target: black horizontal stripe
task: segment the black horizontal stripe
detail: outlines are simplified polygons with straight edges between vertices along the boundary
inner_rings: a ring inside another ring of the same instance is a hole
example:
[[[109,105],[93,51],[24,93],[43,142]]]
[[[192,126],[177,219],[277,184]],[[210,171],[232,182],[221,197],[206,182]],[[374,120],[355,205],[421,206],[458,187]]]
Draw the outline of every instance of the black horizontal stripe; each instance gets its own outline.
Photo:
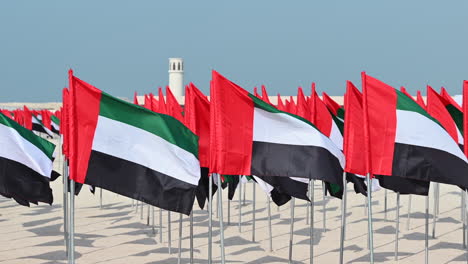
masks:
[[[52,190],[49,184],[49,178],[43,176],[30,168],[19,162],[2,157],[0,157],[0,194],[6,197],[15,199],[20,204],[28,206],[28,202],[35,202],[33,203],[41,202],[49,204],[53,204],[53,199]]]
[[[276,194],[286,194],[293,197],[300,199],[309,201],[307,194],[308,192],[308,184],[294,180],[288,177],[266,176],[256,176],[258,177],[270,185],[274,187]],[[286,198],[288,200],[290,200]]]
[[[396,176],[386,176],[374,175],[379,181],[380,186],[386,189],[388,189],[401,194],[410,194],[428,196],[430,182],[426,181],[404,178]]]
[[[461,187],[468,188],[468,164],[463,160],[447,152],[437,149],[405,144],[395,143],[392,174],[404,178],[426,181],[430,181],[449,184],[457,185]]]
[[[85,181],[86,184],[105,189],[152,205],[167,210],[184,214],[189,215],[192,209],[194,203],[196,186],[161,173],[135,163],[93,150],[90,159],[87,173]]]
[[[326,149],[322,147],[312,146],[305,146],[281,144],[253,141],[253,151],[251,169],[252,174],[258,176],[273,176],[296,177],[321,180],[337,184],[342,184],[342,175],[343,171],[338,159]]]

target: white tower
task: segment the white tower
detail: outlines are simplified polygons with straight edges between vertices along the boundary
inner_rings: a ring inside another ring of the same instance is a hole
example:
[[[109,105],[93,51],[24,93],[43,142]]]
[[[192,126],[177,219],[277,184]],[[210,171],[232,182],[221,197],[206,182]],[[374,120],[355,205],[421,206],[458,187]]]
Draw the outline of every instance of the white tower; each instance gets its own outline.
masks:
[[[184,83],[183,81],[184,71],[183,59],[181,58],[169,58],[169,86],[172,92],[179,102],[181,102],[184,94]]]

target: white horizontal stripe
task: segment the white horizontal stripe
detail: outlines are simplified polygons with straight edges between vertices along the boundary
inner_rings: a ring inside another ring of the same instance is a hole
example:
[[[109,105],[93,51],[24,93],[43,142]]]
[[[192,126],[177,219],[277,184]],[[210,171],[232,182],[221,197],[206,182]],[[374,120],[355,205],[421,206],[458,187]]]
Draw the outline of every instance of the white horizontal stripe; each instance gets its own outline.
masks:
[[[397,124],[395,142],[405,144],[431,148],[441,150],[456,156],[465,161],[467,161],[466,157],[452,137],[438,124],[426,117],[416,112],[403,110],[397,110]]]
[[[256,176],[252,175],[256,182],[262,190],[270,196],[271,196],[271,192],[274,188],[271,185],[264,181],[260,178]]]
[[[281,144],[307,146],[316,146],[325,148],[338,159],[342,167],[344,167],[345,161],[343,153],[331,140],[309,124],[287,114],[281,113],[272,113],[258,108],[254,108],[254,126],[253,141],[265,142]]]
[[[197,185],[200,177],[200,165],[198,159],[191,153],[175,145],[168,142],[160,137],[139,128],[117,121],[99,115],[97,126],[94,137],[92,149],[112,156],[136,163],[153,170],[193,185]]]
[[[309,184],[309,179],[307,178],[294,177],[290,177],[290,179],[291,179],[298,182]]]
[[[0,156],[20,163],[26,166],[35,171],[41,175],[50,178],[53,162],[46,156],[47,155],[43,152],[33,144],[24,138],[14,129],[10,127],[0,124]]]
[[[340,130],[339,129],[335,122],[332,119],[332,126],[330,134],[330,138],[333,143],[341,150],[343,150],[343,137]]]

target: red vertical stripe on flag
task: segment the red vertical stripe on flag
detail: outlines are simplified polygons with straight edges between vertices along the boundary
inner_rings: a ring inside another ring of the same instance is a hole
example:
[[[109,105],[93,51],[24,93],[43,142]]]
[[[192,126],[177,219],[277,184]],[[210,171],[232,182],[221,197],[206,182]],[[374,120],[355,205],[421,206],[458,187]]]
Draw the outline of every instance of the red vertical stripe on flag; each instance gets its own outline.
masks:
[[[367,169],[371,174],[388,175],[392,175],[392,166],[395,140],[396,130],[396,115],[397,95],[394,88],[362,72],[363,96],[364,122],[365,148],[367,152],[366,164]]]
[[[347,88],[344,100],[345,106],[344,139],[344,152],[346,159],[346,164],[345,171],[351,173],[363,175],[367,174],[365,159],[366,161],[366,152],[362,149],[365,143],[364,139],[363,118],[362,95],[358,89],[349,81],[347,81]]]
[[[458,136],[456,124],[450,114],[447,110],[439,94],[435,91],[428,85],[427,88],[427,112],[433,117],[440,122],[440,123],[444,128],[450,135],[458,145]]]
[[[325,135],[328,137],[330,137],[332,125],[333,120],[331,114],[324,103],[323,102],[319,97],[317,93],[314,90],[314,93],[310,96],[312,96],[311,100],[313,100],[315,108],[314,123],[319,130],[320,131]]]
[[[215,71],[212,71],[210,126],[211,130],[210,137],[210,172],[231,175],[251,175],[251,166],[253,139],[253,127],[254,105],[252,100],[249,96],[247,91],[230,81]]]
[[[416,102],[422,107],[422,108],[426,110],[426,105],[423,98],[422,97],[421,93],[418,89],[417,94]]]
[[[73,76],[73,72],[70,71],[71,106],[72,112],[71,128],[70,132],[71,138],[71,163],[70,165],[73,172],[70,178],[79,183],[84,183],[88,167],[95,131],[97,124],[100,108],[101,91],[93,86]]]
[[[337,116],[338,112],[338,110],[342,107],[332,99],[327,93],[323,92],[322,95],[322,99],[325,104],[330,111],[336,116]]]
[[[199,136],[199,159],[201,167],[209,167],[209,154],[210,132],[210,103],[204,94],[195,87],[191,82],[186,89],[185,100],[185,123],[195,134]]]

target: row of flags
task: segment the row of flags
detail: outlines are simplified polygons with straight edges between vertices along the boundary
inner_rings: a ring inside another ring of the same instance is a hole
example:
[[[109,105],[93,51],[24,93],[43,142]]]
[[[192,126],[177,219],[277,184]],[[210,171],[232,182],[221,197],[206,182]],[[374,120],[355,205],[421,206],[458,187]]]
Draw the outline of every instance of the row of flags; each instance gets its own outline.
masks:
[[[430,181],[456,185],[464,189],[468,188],[468,162],[466,157],[465,128],[468,124],[464,109],[467,105],[459,106],[444,89],[439,93],[427,87],[427,105],[419,92],[415,100],[404,88],[398,90],[362,72],[362,92],[348,80],[343,105],[337,103],[324,92],[320,98],[313,83],[310,96],[306,96],[302,88],[298,88],[296,101],[291,97],[283,101],[278,94],[278,104],[271,103],[265,87],[261,86],[261,96],[255,89],[253,94],[213,70],[209,99],[191,82],[186,88],[185,104],[181,106],[167,86],[165,97],[160,87],[157,97],[153,94],[145,95],[143,103],[138,102],[136,92],[133,104],[114,97],[78,78],[69,72],[69,88],[63,89],[63,107],[55,115],[44,112],[29,114],[26,107],[21,111],[7,113],[2,111],[2,128],[16,126],[20,135],[26,134],[36,142],[42,142],[49,147],[39,148],[42,154],[33,148],[26,148],[17,137],[1,137],[9,142],[9,152],[26,155],[31,163],[21,163],[30,169],[46,161],[51,171],[53,145],[30,132],[36,124],[43,125],[45,133],[62,133],[62,151],[69,163],[69,178],[75,182],[102,188],[171,211],[189,215],[196,198],[200,207],[204,207],[208,194],[208,185],[213,173],[220,174],[224,181],[221,187],[229,186],[229,198],[232,199],[241,176],[258,183],[279,206],[293,197],[308,200],[308,186],[311,180],[324,181],[328,194],[339,198],[343,195],[344,181],[353,183],[355,192],[367,195],[365,175],[377,178],[382,187],[404,194],[427,195]],[[33,197],[19,197],[18,201],[43,202]],[[51,176],[49,169],[36,171],[42,178]],[[464,102],[468,102],[468,82],[464,81]],[[18,192],[1,189],[1,194],[9,197]],[[6,160],[22,161],[2,154]],[[16,167],[5,167],[17,171]],[[8,179],[7,173],[1,177]]]

